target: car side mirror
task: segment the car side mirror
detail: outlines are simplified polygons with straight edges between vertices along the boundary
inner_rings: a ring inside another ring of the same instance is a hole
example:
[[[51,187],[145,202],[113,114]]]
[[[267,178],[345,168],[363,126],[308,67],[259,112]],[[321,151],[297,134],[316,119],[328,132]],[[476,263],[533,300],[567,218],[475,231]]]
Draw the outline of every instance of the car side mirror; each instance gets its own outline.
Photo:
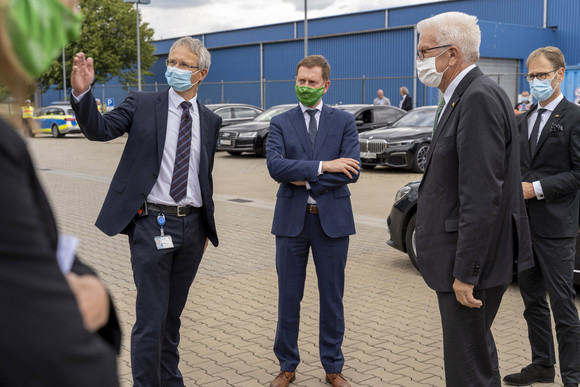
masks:
[[[364,121],[362,120],[357,120],[355,121],[356,125],[356,126],[360,126],[364,124]]]

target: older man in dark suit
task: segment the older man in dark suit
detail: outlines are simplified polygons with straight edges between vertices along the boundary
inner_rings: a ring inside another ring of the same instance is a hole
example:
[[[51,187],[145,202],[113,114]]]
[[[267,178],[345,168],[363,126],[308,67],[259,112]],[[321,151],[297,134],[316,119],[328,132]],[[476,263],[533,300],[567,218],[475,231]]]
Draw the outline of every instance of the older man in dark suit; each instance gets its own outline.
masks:
[[[128,234],[135,282],[137,288],[136,321],[132,331],[131,352],[134,386],[183,386],[183,378],[178,368],[179,354],[177,349],[179,341],[180,316],[186,302],[189,290],[209,240],[217,247],[218,241],[214,220],[213,187],[211,175],[221,118],[202,105],[197,98],[198,85],[208,73],[211,55],[198,39],[183,38],[176,41],[171,48],[167,61],[166,77],[171,88],[158,93],[132,93],[114,110],[104,115],[99,113],[90,88],[94,78],[93,60],[80,53],[74,59],[71,81],[73,92],[73,108],[82,131],[91,140],[106,141],[129,133],[124,151],[96,224],[102,231],[111,236],[121,232]]]
[[[519,279],[520,289],[525,305],[524,316],[528,324],[528,332],[532,353],[532,363],[519,372],[505,377],[504,382],[513,385],[526,385],[537,382],[553,382],[555,374],[555,355],[550,314],[551,308],[556,325],[561,376],[566,387],[578,386],[580,382],[580,327],[573,283],[573,274],[578,227],[580,176],[580,107],[566,100],[559,89],[565,74],[565,58],[557,47],[543,47],[532,52],[527,60],[528,76],[532,95],[540,103],[518,117],[521,155],[521,174],[524,198],[527,202],[535,263],[535,267],[520,274]],[[550,295],[550,306],[545,295]]]
[[[481,36],[476,17],[457,12],[449,12],[421,21],[417,26],[419,34],[417,67],[420,80],[428,86],[438,87],[443,94],[436,117],[433,139],[419,193],[416,226],[416,241],[418,262],[424,280],[437,294],[443,329],[445,372],[447,386],[501,386],[496,350],[491,328],[505,290],[512,279],[514,262],[519,255],[520,270],[531,265],[529,233],[519,177],[519,153],[515,120],[510,101],[502,89],[482,73],[475,63],[478,59]]]

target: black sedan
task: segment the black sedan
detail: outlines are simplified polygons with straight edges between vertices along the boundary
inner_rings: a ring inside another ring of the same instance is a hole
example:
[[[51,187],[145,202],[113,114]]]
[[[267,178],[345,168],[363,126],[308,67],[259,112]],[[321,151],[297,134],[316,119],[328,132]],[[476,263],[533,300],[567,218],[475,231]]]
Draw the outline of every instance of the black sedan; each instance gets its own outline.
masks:
[[[393,106],[356,104],[347,104],[332,106],[335,108],[346,111],[354,115],[358,132],[362,132],[390,125],[406,114],[406,111]]]
[[[359,135],[361,164],[364,169],[372,169],[378,166],[386,166],[396,168],[410,169],[418,173],[424,172],[426,158],[430,145],[436,108],[435,106],[427,106],[414,109],[402,117],[390,126],[365,132]]]
[[[286,104],[271,107],[261,114],[257,116],[251,121],[245,123],[228,126],[220,129],[217,149],[226,151],[232,155],[239,155],[245,152],[255,153],[266,156],[266,147],[270,121],[273,117],[297,106],[297,104]]]
[[[414,266],[418,269],[418,263],[416,254],[415,235],[415,220],[418,196],[418,190],[420,181],[415,181],[407,184],[398,191],[395,197],[395,201],[389,214],[387,220],[388,229],[390,234],[390,238],[386,243],[394,248],[403,252],[407,253]],[[575,285],[580,285],[580,229],[576,244],[576,253],[574,275],[574,281]]]
[[[263,110],[253,105],[233,103],[225,103],[223,104],[211,104],[205,105],[206,107],[222,118],[222,127],[245,122],[253,120],[257,115],[261,114]]]

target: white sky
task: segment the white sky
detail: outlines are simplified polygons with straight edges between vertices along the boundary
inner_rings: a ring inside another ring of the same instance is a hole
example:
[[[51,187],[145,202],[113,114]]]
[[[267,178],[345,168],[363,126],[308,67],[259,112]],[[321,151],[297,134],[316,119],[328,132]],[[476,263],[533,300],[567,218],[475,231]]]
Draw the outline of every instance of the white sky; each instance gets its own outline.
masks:
[[[154,40],[166,39],[190,35],[272,24],[304,19],[304,0],[155,0],[151,0],[150,4],[139,6],[143,21],[147,22],[155,31]],[[308,0],[308,19],[313,18],[337,15],[438,1],[443,0]]]

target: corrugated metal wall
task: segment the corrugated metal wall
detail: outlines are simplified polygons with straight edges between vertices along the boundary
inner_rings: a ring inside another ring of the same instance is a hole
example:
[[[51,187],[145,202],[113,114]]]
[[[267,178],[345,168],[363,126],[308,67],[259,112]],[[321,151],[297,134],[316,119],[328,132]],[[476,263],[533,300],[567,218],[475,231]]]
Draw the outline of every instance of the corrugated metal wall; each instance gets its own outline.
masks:
[[[566,63],[570,65],[580,64],[580,1],[576,0],[548,0],[547,26],[553,26],[557,27],[557,40],[556,45],[561,48],[566,58]]]
[[[308,36],[316,36],[341,33],[385,28],[385,10],[376,11],[353,14],[342,15],[312,20],[308,22]],[[297,38],[304,38],[304,25],[303,21],[297,21]]]
[[[540,27],[543,25],[543,6],[544,0],[525,0],[521,1],[505,0],[460,0],[456,1],[446,1],[435,3],[397,8],[389,9],[389,27],[413,25],[424,19],[443,12],[454,11],[463,12],[477,16],[481,20],[501,22]],[[548,0],[552,2],[555,0]]]

